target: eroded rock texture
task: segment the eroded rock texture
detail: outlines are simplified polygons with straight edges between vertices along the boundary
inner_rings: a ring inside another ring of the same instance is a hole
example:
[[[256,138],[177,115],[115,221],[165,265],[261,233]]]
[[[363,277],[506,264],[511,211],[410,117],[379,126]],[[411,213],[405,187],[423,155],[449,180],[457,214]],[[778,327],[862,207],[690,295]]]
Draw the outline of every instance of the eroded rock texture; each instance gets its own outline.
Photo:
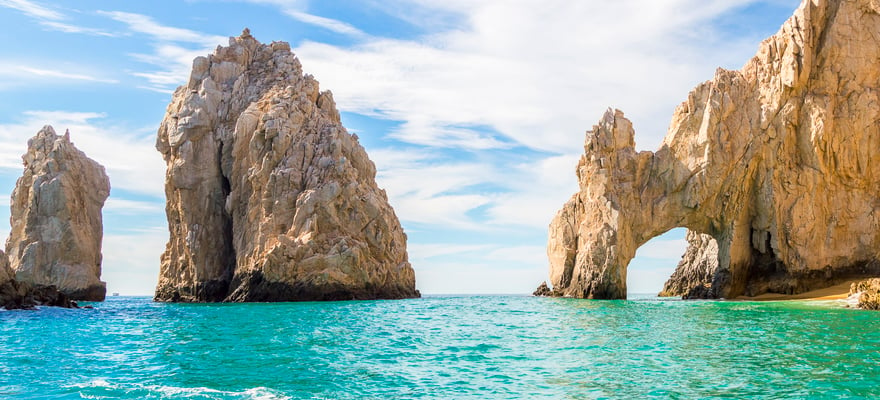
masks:
[[[103,167],[74,146],[67,132],[62,136],[57,135],[51,126],[46,126],[28,141],[28,152],[22,156],[25,168],[11,196],[11,231],[6,243],[6,251],[16,281],[37,286],[55,286],[64,294],[74,300],[103,301],[106,291],[106,284],[100,280],[102,259],[101,248],[103,232],[102,208],[110,190],[109,180]]]
[[[657,152],[635,152],[632,126],[620,111],[609,111],[586,137],[585,152],[577,168],[580,189],[551,222],[548,250],[552,285],[568,297],[626,298],[626,268],[637,248],[652,238],[676,227],[687,227],[690,246],[663,293],[667,295],[708,298],[725,298],[769,292],[798,293],[827,286],[855,277],[880,276],[880,201],[880,2],[874,0],[806,0],[778,33],[762,43],[757,55],[739,71],[718,70],[713,80],[700,84],[675,111],[666,139]]]
[[[880,279],[876,278],[858,282],[851,284],[850,297],[854,297],[856,300],[856,306],[859,308],[869,310],[880,310]]]
[[[38,305],[47,306],[52,306],[68,308],[78,308],[77,304],[73,301],[65,294],[59,291],[56,286],[34,285],[28,283],[15,280],[14,275],[14,271],[10,268],[8,258],[4,252],[0,251],[0,308],[4,308],[9,310],[16,309],[31,309]]]
[[[260,44],[246,31],[210,56],[195,58],[189,83],[176,91],[158,133],[157,147],[167,163],[166,190],[170,239],[163,255],[155,300],[184,302],[333,300],[417,297],[414,273],[406,253],[406,237],[384,193],[375,183],[376,169],[355,136],[349,134],[341,124],[331,93],[319,91],[318,81],[306,74],[287,43]]]

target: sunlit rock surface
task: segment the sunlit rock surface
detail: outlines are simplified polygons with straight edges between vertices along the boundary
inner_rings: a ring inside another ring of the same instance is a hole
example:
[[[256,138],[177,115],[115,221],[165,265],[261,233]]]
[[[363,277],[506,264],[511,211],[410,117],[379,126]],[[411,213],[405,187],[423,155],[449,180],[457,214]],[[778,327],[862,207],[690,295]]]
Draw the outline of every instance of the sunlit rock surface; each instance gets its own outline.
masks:
[[[102,208],[110,192],[109,180],[103,167],[75,147],[67,133],[59,136],[51,126],[46,126],[29,140],[27,153],[23,155],[24,172],[17,182],[11,197],[11,232],[6,244],[6,252],[17,281],[37,286],[55,286],[62,293],[74,300],[103,301],[106,291],[106,284],[100,280],[102,259],[101,248],[103,233]]]
[[[247,32],[230,40],[229,47],[218,47],[213,55],[195,58],[189,83],[176,91],[158,133],[157,147],[167,163],[166,190],[170,238],[161,260],[161,270],[155,300],[179,302],[338,300],[418,297],[414,273],[406,253],[406,237],[383,191],[375,184],[376,169],[356,137],[345,130],[330,92],[320,92],[318,82],[310,75],[304,75],[299,62],[286,42],[260,43]]]
[[[665,140],[656,152],[635,152],[632,125],[620,111],[610,110],[586,136],[585,153],[576,169],[581,190],[568,201],[550,225],[548,252],[553,290],[572,297],[609,299],[626,298],[626,268],[637,248],[652,238],[676,227],[688,227],[689,248],[662,294],[695,298],[726,298],[770,292],[792,294],[817,289],[857,277],[880,276],[880,201],[880,36],[880,2],[873,0],[806,0],[778,33],[761,43],[758,53],[739,71],[717,70],[715,78],[696,87],[675,111]]]

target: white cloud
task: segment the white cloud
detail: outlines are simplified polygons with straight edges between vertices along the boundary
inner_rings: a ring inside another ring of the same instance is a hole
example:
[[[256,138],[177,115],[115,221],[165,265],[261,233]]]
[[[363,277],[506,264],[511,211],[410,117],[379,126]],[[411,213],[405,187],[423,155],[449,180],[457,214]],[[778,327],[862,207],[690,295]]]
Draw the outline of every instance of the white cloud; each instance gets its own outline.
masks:
[[[164,201],[158,201],[151,202],[143,201],[138,201],[112,197],[105,202],[103,210],[106,212],[113,212],[122,214],[139,215],[150,213],[164,213]],[[0,205],[2,205],[2,201],[0,201]]]
[[[108,74],[93,67],[68,63],[60,65],[53,62],[17,62],[0,61],[0,87],[18,87],[25,86],[29,87],[46,86],[93,84],[97,83],[106,84],[118,84],[118,80],[107,77]],[[51,69],[42,65],[53,65]],[[38,63],[40,66],[33,65]]]
[[[493,247],[489,245],[467,245],[452,243],[441,243],[419,244],[409,243],[407,249],[410,259],[414,264],[431,258],[477,252],[485,251]]]
[[[676,263],[680,260],[687,246],[687,241],[684,239],[674,239],[670,240],[652,240],[640,247],[637,251],[637,257],[665,260],[670,260]]]
[[[122,234],[104,235],[102,247],[103,260],[102,265],[102,279],[108,283],[108,293],[118,292],[123,295],[152,295],[159,276],[159,260],[168,239],[168,231],[162,227],[150,230],[128,234]]]
[[[59,12],[40,5],[35,2],[24,0],[0,0],[0,7],[5,7],[17,10],[32,18],[44,20],[61,20],[65,18],[64,15]]]
[[[758,38],[723,38],[705,26],[715,17],[750,0],[728,1],[669,0],[646,3],[632,0],[609,3],[554,0],[547,2],[514,2],[498,0],[475,2],[466,1],[420,2],[416,3],[460,15],[466,26],[413,41],[373,38],[351,49],[306,41],[296,49],[307,71],[311,71],[333,92],[342,109],[402,121],[413,126],[394,138],[422,145],[450,145],[449,127],[484,126],[530,148],[563,153],[583,142],[583,132],[595,123],[608,106],[614,105],[628,112],[640,129],[640,144],[652,147],[661,140],[673,108],[699,80],[711,77],[716,65],[743,64],[754,51]],[[450,144],[464,148],[484,149],[486,142],[463,139]],[[412,7],[412,1],[398,1],[401,8]]]
[[[313,25],[338,33],[353,36],[362,37],[366,35],[363,32],[351,25],[340,21],[290,9],[286,9],[284,13],[301,22]]]
[[[117,11],[98,11],[99,14],[126,25],[131,32],[148,37],[152,44],[153,52],[148,54],[135,53],[129,55],[139,61],[152,66],[152,70],[131,72],[132,75],[146,80],[148,84],[136,86],[149,90],[164,93],[170,93],[176,87],[186,82],[191,70],[192,62],[195,57],[210,54],[216,46],[227,43],[228,37],[208,34],[191,30],[163,25],[146,15]]]
[[[56,21],[39,21],[40,25],[47,27],[53,30],[68,33],[75,33],[92,35],[97,36],[113,37],[117,35],[98,29],[73,25]]]
[[[377,178],[404,224],[417,222],[448,230],[490,230],[504,238],[519,230],[544,238],[553,215],[577,189],[575,169],[583,150],[584,132],[590,129],[610,105],[624,110],[635,125],[639,149],[653,149],[660,143],[674,109],[697,83],[712,77],[717,66],[737,68],[753,55],[762,37],[732,37],[712,27],[715,19],[758,0],[687,0],[591,2],[559,0],[532,2],[448,0],[393,0],[382,2],[381,8],[417,26],[444,27],[442,31],[411,40],[370,37],[351,47],[303,41],[295,50],[305,69],[333,91],[340,110],[402,122],[385,136],[419,149],[414,155],[405,150],[369,150],[379,170]],[[496,251],[496,258],[476,260],[459,255],[463,265],[448,265],[436,258],[415,258],[420,287],[427,291],[455,287],[463,292],[486,291],[486,283],[508,285],[486,275],[509,274],[508,254],[530,261],[538,272],[516,286],[521,293],[546,278],[546,258],[542,243],[517,250]],[[669,273],[643,274],[637,264],[654,262],[673,268],[685,249],[681,240],[646,245],[633,268],[637,291],[662,285]],[[436,155],[451,148],[461,150],[462,158]],[[464,282],[477,282],[474,288],[463,288]]]
[[[274,6],[278,8],[285,14],[298,21],[335,32],[341,34],[361,38],[368,37],[365,33],[352,25],[342,21],[312,14],[306,12],[308,5],[308,1],[304,0],[239,0],[249,3]]]
[[[30,111],[24,113],[20,121],[0,125],[0,168],[22,169],[20,156],[26,152],[28,139],[32,137],[45,125],[52,125],[58,134],[63,134],[65,130],[70,130],[71,141],[91,158],[104,165],[111,180],[111,187],[160,198],[164,197],[164,162],[154,147],[154,138],[152,134],[147,135],[142,132],[133,132],[126,128],[109,125],[103,120],[105,116],[99,113],[69,112],[63,111]]]
[[[414,153],[404,150],[378,149],[370,152],[371,159],[382,168],[377,171],[377,183],[386,190],[397,215],[402,221],[424,224],[433,224],[460,229],[486,229],[482,225],[475,222],[467,216],[467,212],[487,204],[492,200],[489,196],[477,193],[467,193],[468,189],[494,180],[495,172],[488,166],[476,163],[459,162],[455,163],[438,163],[430,153]]]
[[[508,170],[505,183],[509,186],[510,192],[499,194],[494,197],[492,205],[487,212],[491,223],[495,225],[517,225],[531,227],[546,232],[549,224],[556,213],[578,188],[575,170],[580,156],[573,154],[547,157],[528,163],[522,164]]]
[[[104,83],[118,83],[118,80],[100,78],[82,74],[71,73],[60,71],[23,66],[19,66],[18,69],[26,73],[46,78],[57,78],[67,80],[79,80]]]
[[[68,33],[76,33],[103,36],[115,36],[114,34],[98,29],[83,27],[66,23],[61,21],[67,20],[68,16],[56,10],[41,5],[35,2],[27,0],[0,0],[0,7],[4,7],[14,9],[37,21],[40,25],[53,30]]]
[[[206,34],[186,29],[167,26],[156,22],[152,17],[140,14],[117,11],[98,11],[98,14],[126,24],[133,32],[145,34],[157,40],[167,42],[181,42],[198,44],[204,46],[215,46],[226,41],[227,37]]]

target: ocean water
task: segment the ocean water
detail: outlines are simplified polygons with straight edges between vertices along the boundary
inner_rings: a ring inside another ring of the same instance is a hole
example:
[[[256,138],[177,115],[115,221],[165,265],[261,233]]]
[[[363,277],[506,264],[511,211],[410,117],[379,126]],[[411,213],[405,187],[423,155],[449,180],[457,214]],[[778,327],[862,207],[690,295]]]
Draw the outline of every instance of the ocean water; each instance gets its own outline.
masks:
[[[45,308],[38,311],[0,311],[0,398],[43,399],[380,399],[413,398],[467,399],[714,398],[875,398],[880,396],[880,313],[846,309],[832,302],[759,302],[682,301],[645,298],[627,301],[593,301],[507,296],[431,296],[416,300],[313,303],[239,304],[156,304],[148,298],[114,297],[89,309],[74,310]]]

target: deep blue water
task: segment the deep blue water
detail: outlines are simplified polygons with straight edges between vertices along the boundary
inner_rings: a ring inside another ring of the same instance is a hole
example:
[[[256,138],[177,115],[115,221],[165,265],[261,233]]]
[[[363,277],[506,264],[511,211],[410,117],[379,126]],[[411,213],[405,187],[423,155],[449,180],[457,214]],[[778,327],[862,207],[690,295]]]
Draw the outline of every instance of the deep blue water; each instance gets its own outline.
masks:
[[[276,399],[499,398],[587,399],[592,398],[868,398],[880,396],[880,313],[846,309],[828,302],[728,302],[643,299],[634,301],[594,301],[506,296],[437,296],[414,300],[313,303],[239,304],[156,304],[147,298],[113,297],[91,309],[74,310],[45,308],[38,311],[0,311],[0,398]]]

